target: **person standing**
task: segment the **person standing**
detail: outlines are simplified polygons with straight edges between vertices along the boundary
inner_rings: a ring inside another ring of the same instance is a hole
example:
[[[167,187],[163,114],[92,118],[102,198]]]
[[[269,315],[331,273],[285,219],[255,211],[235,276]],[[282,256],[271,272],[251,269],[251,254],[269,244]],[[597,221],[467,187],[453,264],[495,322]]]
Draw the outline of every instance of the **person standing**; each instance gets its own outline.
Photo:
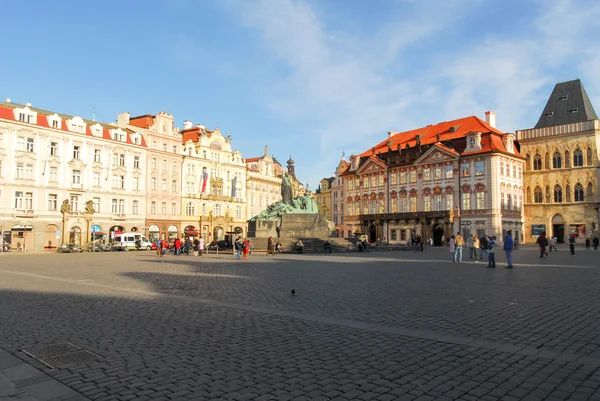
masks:
[[[175,255],[180,255],[181,251],[182,243],[180,239],[178,238],[176,238],[174,242],[175,251]]]
[[[473,236],[469,236],[466,241],[466,246],[468,250],[469,255],[469,259],[472,259],[473,253],[474,248],[472,247],[474,246],[473,241]]]
[[[195,257],[198,256],[199,248],[199,242],[198,238],[195,238],[193,242],[193,253]]]
[[[495,243],[496,237],[492,236],[487,245],[488,249],[487,248],[488,256],[488,268],[495,268],[496,266],[495,260],[496,242]]]
[[[185,244],[185,251],[187,255],[190,255],[192,250],[192,245],[193,247],[192,240],[188,237],[186,237]]]
[[[592,242],[593,242],[594,250],[598,250],[598,246],[600,242],[600,241],[597,236],[594,236],[594,238]]]
[[[199,254],[201,257],[205,248],[205,244],[203,236],[201,235],[198,240],[199,242],[198,246]]]
[[[247,260],[248,255],[250,252],[250,243],[246,238],[243,242],[243,254],[242,258],[243,260]]]
[[[455,249],[454,254],[455,252],[455,262],[461,263],[462,262],[463,254],[463,247],[465,242],[459,231],[456,236],[454,241]]]
[[[540,258],[543,258],[544,256],[548,256],[548,252],[546,252],[546,248],[548,245],[548,240],[544,231],[538,238],[536,242],[538,245],[540,249]]]
[[[557,243],[557,239],[554,235],[549,241],[549,251],[551,252],[554,251],[552,250],[557,251],[556,245]]]
[[[164,238],[161,242],[162,255],[165,256],[167,251],[169,247],[169,245],[165,239]]]
[[[571,254],[574,255],[575,253],[575,238],[574,234],[570,234],[569,239],[569,245]]]
[[[585,243],[586,248],[584,249],[589,250],[590,250],[590,244],[591,242],[589,237],[587,237]]]
[[[274,245],[272,236],[271,235],[268,239],[267,248],[267,256],[272,255],[274,256],[275,254],[274,249]]]
[[[504,244],[503,250],[505,251],[508,266],[507,264],[506,268],[509,269],[513,269],[512,254],[514,244],[512,236],[512,231],[508,229]]]
[[[473,247],[472,251],[474,256],[475,261],[473,262],[478,263],[478,258],[477,251],[480,247],[480,243],[479,238],[475,235],[474,234],[472,239],[473,243]]]
[[[236,260],[241,260],[241,258],[243,247],[243,243],[241,239],[241,237],[238,237],[235,242],[234,245],[236,252]]]
[[[484,252],[487,252],[488,250],[488,243],[489,241],[487,236],[485,235],[483,235],[480,239],[480,259],[483,260],[484,256]]]
[[[157,254],[158,257],[162,256],[162,241],[159,239],[157,239],[155,243]]]
[[[450,238],[449,243],[449,248],[451,255],[452,262],[455,262],[455,237],[454,235]]]

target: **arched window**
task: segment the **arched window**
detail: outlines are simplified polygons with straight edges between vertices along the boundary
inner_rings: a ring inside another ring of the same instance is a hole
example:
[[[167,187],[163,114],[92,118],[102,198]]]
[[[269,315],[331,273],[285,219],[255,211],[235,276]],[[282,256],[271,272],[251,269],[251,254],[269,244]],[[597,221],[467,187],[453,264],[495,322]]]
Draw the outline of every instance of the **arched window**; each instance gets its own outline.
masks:
[[[185,208],[187,217],[188,216],[193,216],[195,213],[195,209],[194,202],[187,202],[186,204],[186,208]]]
[[[592,183],[588,183],[587,188],[587,194],[590,198],[593,194],[593,187]]]
[[[550,168],[550,158],[549,153],[546,153],[544,159],[544,168],[547,170],[551,169]]]
[[[575,202],[580,202],[584,201],[584,194],[583,187],[581,183],[577,183],[574,190],[574,196]]]
[[[213,207],[213,214],[216,218],[216,216],[221,216],[221,205],[219,204],[215,204]]]
[[[527,203],[531,203],[532,201],[531,195],[531,191],[530,187],[527,187],[526,191]]]
[[[533,170],[537,171],[542,170],[542,159],[540,155],[538,154],[537,153],[534,157],[533,164]]]
[[[526,157],[526,165],[525,167],[526,171],[531,171],[531,158],[529,154],[527,154]]]
[[[562,203],[562,188],[557,184],[554,188],[554,202],[557,203]]]
[[[568,151],[569,150],[565,151],[565,168],[570,168],[571,166],[570,152]]]
[[[583,154],[582,152],[579,148],[575,150],[573,156],[573,165],[574,167],[583,166]]]
[[[557,151],[553,154],[553,167],[554,169],[558,169],[562,168],[562,158],[561,154]]]
[[[534,203],[543,203],[543,195],[542,190],[540,187],[536,187],[534,191]]]
[[[566,185],[565,190],[566,198],[566,202],[570,203],[572,198],[571,197],[571,190],[569,185]]]
[[[588,147],[586,153],[586,163],[589,167],[590,166],[593,164],[593,156],[592,149]]]

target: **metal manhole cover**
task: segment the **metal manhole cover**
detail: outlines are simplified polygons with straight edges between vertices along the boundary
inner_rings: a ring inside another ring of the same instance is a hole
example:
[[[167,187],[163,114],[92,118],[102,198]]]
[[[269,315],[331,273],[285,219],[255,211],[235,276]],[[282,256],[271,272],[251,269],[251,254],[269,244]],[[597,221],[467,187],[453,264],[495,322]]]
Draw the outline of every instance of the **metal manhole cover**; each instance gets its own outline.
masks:
[[[83,350],[79,347],[70,343],[62,343],[60,344],[53,344],[30,348],[22,350],[24,353],[36,359],[51,368],[57,368],[76,363],[83,363],[98,359],[102,358],[101,357],[91,352]]]

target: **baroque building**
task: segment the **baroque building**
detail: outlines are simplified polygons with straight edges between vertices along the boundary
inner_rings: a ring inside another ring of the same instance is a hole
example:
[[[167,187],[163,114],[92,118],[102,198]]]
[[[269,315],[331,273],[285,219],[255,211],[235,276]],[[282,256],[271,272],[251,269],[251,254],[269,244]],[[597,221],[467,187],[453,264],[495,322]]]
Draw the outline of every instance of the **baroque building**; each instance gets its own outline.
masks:
[[[230,240],[232,236],[238,234],[243,235],[246,231],[247,212],[246,207],[246,165],[239,150],[232,151],[232,145],[231,136],[224,137],[218,129],[211,131],[202,125],[193,126],[190,121],[184,121],[184,127],[181,131],[183,144],[182,183],[181,191],[182,197],[181,224],[183,228],[183,235],[195,236],[202,235],[206,241],[213,241]]]
[[[341,174],[345,191],[345,225],[349,233],[366,233],[371,241],[381,240],[392,243],[405,242],[418,235],[426,240],[433,239],[434,245],[442,245],[443,241],[460,230],[464,235],[495,235],[502,239],[504,231],[513,230],[516,240],[521,241],[523,220],[523,171],[524,159],[521,155],[514,134],[501,132],[495,128],[495,113],[486,111],[486,122],[473,116],[431,125],[406,132],[388,132],[388,138],[361,154],[352,156],[349,167]]]
[[[108,241],[115,232],[126,231],[141,231],[145,222],[146,194],[144,171],[146,164],[146,141],[142,135],[130,129],[99,123],[81,118],[35,108],[29,104],[23,105],[13,103],[8,99],[0,107],[0,224],[4,239],[15,248],[19,247],[28,250],[54,249],[63,242],[73,243],[84,246],[92,239],[103,239]]]
[[[328,221],[332,221],[332,208],[331,185],[335,177],[331,177],[329,178],[324,178],[320,181],[319,185],[314,194],[315,201],[319,210],[319,213],[323,215]]]
[[[181,135],[179,131],[174,125],[174,119],[172,115],[165,112],[161,112],[155,115],[146,115],[131,117],[129,113],[118,114],[117,126],[125,127],[141,134],[148,146],[144,175],[147,192],[147,200],[145,214],[146,218],[144,232],[148,239],[152,242],[159,238],[166,239],[171,243],[181,233],[184,227],[181,226],[181,181],[183,156]]]
[[[345,172],[349,165],[343,156],[336,168],[331,184],[331,200],[332,220],[335,225],[337,236],[342,238],[351,236],[351,232],[346,229],[344,217],[345,205],[343,180],[342,179],[341,174]]]
[[[271,204],[281,200],[281,186],[283,174],[283,168],[278,161],[268,154],[268,148],[266,145],[263,156],[245,159],[247,170],[246,176],[247,200],[247,211],[246,216],[250,218],[259,214]]]
[[[600,145],[600,123],[580,79],[556,84],[538,121],[534,128],[517,131],[522,153],[526,158],[524,185],[526,189],[525,211],[526,217],[526,242],[534,243],[542,232],[557,238],[558,242],[565,242],[570,234],[574,234],[578,241],[583,241],[588,237],[598,234],[600,198],[598,194],[600,175],[599,153]]]

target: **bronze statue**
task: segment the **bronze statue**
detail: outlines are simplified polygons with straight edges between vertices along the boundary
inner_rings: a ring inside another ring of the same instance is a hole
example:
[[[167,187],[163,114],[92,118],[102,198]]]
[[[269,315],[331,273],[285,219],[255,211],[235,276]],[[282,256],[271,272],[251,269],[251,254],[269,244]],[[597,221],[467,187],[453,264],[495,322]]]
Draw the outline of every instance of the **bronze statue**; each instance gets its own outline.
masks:
[[[291,180],[288,174],[284,174],[282,181],[281,190],[282,199],[282,203],[286,204],[294,206],[293,205],[293,189],[292,185]]]
[[[62,204],[61,207],[61,212],[63,215],[69,212],[70,211],[70,207],[69,200],[67,199],[65,199]]]

